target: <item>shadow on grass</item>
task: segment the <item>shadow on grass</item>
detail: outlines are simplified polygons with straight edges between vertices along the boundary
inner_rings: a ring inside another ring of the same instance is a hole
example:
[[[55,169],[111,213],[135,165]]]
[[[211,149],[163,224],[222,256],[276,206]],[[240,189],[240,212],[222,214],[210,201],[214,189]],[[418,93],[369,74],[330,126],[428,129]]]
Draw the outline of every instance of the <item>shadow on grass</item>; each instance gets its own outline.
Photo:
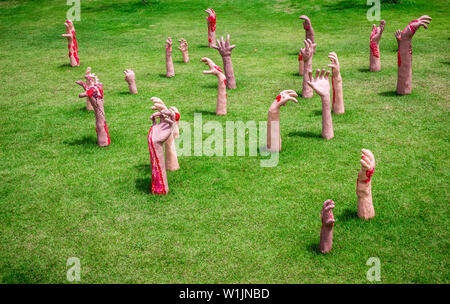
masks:
[[[358,71],[364,73],[370,72],[370,69],[368,68],[359,68]]]
[[[209,48],[209,46],[208,45],[200,44],[202,45],[198,45],[195,47],[200,48]]]
[[[71,67],[70,63],[64,63],[66,64],[62,64],[57,67],[61,69],[64,68],[70,68]]]
[[[314,110],[313,113],[314,116],[322,116],[322,110]]]
[[[218,85],[216,84],[206,84],[201,86],[204,88],[209,89],[217,89]]]
[[[70,141],[65,141],[62,143],[72,146],[84,146],[89,145],[89,146],[93,145],[97,145],[97,138],[92,136],[84,136],[82,138]]]
[[[339,221],[344,222],[354,220],[358,220],[357,212],[355,210],[351,209],[346,209],[341,213],[336,215],[336,217]]]
[[[395,90],[389,90],[391,91],[379,92],[378,95],[385,97],[394,97],[398,96],[399,97],[403,95],[398,95]]]
[[[151,194],[151,177],[149,176],[147,177],[137,178],[135,181],[135,185],[136,189],[143,192],[147,194]],[[150,164],[141,164],[134,167],[145,176],[149,173],[151,173],[151,168]]]
[[[362,9],[366,10],[366,8],[365,1],[346,0],[342,0],[336,3],[324,4],[323,6],[328,9],[331,10],[336,10],[355,9]]]
[[[298,137],[311,138],[315,138],[322,139],[322,138],[321,134],[317,134],[312,132],[306,131],[294,131],[296,132],[291,132],[287,135],[290,137]]]
[[[307,246],[307,250],[313,253],[318,255],[322,253],[320,252],[319,247],[319,243],[312,243]]]
[[[192,114],[197,113],[199,113],[203,115],[209,115],[216,116],[216,112],[210,111],[205,111],[198,109],[194,109],[196,110],[193,110]]]

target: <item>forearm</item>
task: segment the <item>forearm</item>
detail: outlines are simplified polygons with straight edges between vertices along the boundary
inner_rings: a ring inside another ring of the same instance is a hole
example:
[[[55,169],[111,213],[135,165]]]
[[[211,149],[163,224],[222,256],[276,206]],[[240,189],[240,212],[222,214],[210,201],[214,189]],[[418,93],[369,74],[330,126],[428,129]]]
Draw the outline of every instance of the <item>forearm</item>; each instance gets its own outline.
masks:
[[[183,62],[186,63],[190,62],[189,61],[189,55],[187,49],[186,51],[182,51]]]
[[[307,29],[305,29],[305,33],[306,39],[310,39],[314,44],[314,31],[312,27],[313,26],[309,26],[309,28]]]
[[[333,112],[336,114],[343,114],[345,111],[343,99],[342,80],[340,73],[339,72],[336,76],[332,76],[333,97]]]
[[[359,217],[367,220],[375,216],[373,204],[372,200],[371,185],[371,181],[361,181],[358,176],[357,183],[357,187],[356,191],[357,197],[358,212],[357,213]]]
[[[151,127],[149,132],[148,141],[150,157],[152,171],[151,184],[151,193],[154,194],[161,194],[159,195],[167,194],[169,190],[167,180],[165,164],[164,159],[163,147],[162,143],[158,142],[153,142],[152,137],[153,128]]]
[[[227,113],[227,100],[226,87],[226,83],[227,81],[225,77],[221,75],[221,77],[218,77],[218,95],[216,109],[216,115],[226,115]]]
[[[224,56],[222,57],[224,68],[224,70],[226,78],[226,86],[228,89],[232,89],[236,88],[236,84],[233,67],[231,59],[231,56]]]
[[[167,170],[172,171],[178,170],[180,168],[179,166],[175,144],[173,135],[171,134],[165,143],[165,165]]]
[[[326,226],[322,226],[320,236],[320,240],[319,249],[321,253],[325,253],[330,252],[332,248],[333,236],[333,227]]]
[[[334,136],[334,132],[332,123],[331,108],[330,101],[330,97],[329,95],[321,96],[322,100],[322,137],[326,139],[332,139]]]
[[[128,82],[128,83],[130,94],[136,94],[138,93],[135,80],[134,79],[129,81]]]
[[[275,108],[276,107],[271,107],[268,112],[267,131],[267,149],[270,151],[276,152],[280,152],[281,150],[281,146],[280,123],[280,114],[279,109]]]
[[[172,77],[175,75],[174,70],[174,68],[171,53],[172,53],[171,48],[169,51],[169,48],[166,48],[166,76],[168,77]]]
[[[411,41],[407,41],[399,43],[398,56],[398,70],[397,91],[398,94],[410,94],[412,90],[412,48]]]
[[[208,29],[208,37],[209,47],[215,46],[216,45],[215,32],[216,31],[213,31],[209,28]],[[208,27],[211,27],[209,25],[208,25]]]
[[[299,75],[302,76],[304,75],[304,63],[302,55],[299,53],[298,57],[299,65]]]
[[[91,101],[91,103],[97,104],[94,108],[96,123],[97,142],[99,146],[109,146],[111,142],[107,125],[105,117],[105,114],[103,104],[103,100],[100,100],[96,101]]]
[[[308,59],[303,58],[304,66],[304,70],[302,88],[302,97],[305,98],[312,98],[313,96],[313,89],[308,85],[308,81],[311,81],[310,76],[308,72],[311,71],[312,71],[312,56]]]
[[[380,58],[379,46],[377,42],[373,41],[371,41],[370,44],[370,71],[380,71],[381,67]]]

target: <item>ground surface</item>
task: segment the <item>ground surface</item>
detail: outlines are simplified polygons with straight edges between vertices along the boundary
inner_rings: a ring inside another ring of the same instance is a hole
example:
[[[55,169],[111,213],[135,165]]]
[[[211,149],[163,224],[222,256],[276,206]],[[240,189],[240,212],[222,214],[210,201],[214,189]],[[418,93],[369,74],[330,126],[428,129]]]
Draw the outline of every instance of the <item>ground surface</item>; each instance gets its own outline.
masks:
[[[382,6],[381,17],[388,22],[381,42],[382,72],[369,74],[369,39],[372,22],[367,21],[365,1],[223,1],[152,1],[146,6],[140,1],[81,1],[81,21],[76,23],[81,68],[69,68],[66,41],[62,37],[67,6],[62,1],[0,1],[0,67],[3,93],[0,104],[0,283],[65,283],[68,257],[80,257],[82,283],[366,283],[367,258],[380,258],[383,283],[449,283],[448,183],[449,177],[449,18],[447,1],[407,1]],[[203,113],[203,121],[266,121],[268,106],[282,89],[301,89],[301,77],[297,76],[297,53],[305,36],[298,18],[302,13],[312,18],[318,45],[312,68],[326,68],[328,52],[335,51],[339,57],[344,84],[345,115],[333,117],[336,138],[328,142],[321,138],[321,105],[319,97],[286,105],[281,114],[283,149],[278,167],[260,168],[260,157],[180,157],[181,171],[168,173],[171,194],[160,198],[149,194],[151,172],[146,138],[150,124],[150,96],[157,96],[180,109],[183,120],[193,122],[194,113]],[[204,9],[210,6],[217,10],[217,35],[229,33],[237,47],[232,53],[238,89],[228,92],[228,116],[215,117],[216,78],[200,73],[206,67],[198,60],[206,55],[222,66],[219,53],[208,48]],[[434,18],[428,30],[420,29],[414,37],[413,94],[404,97],[395,96],[397,65],[396,43],[393,33],[425,13]],[[74,82],[81,79],[87,66],[91,66],[105,86],[105,110],[112,141],[110,148],[97,148],[93,114],[84,110],[85,101],[77,99],[80,89]],[[372,186],[376,217],[368,223],[357,219],[355,187],[360,151],[364,147],[374,151],[377,164]],[[321,205],[328,197],[336,202],[334,248],[329,255],[318,254]],[[164,42],[168,36],[189,41],[191,64],[182,64],[178,48],[174,48],[175,79],[165,79]],[[139,94],[130,96],[122,73],[125,68],[135,69]]]

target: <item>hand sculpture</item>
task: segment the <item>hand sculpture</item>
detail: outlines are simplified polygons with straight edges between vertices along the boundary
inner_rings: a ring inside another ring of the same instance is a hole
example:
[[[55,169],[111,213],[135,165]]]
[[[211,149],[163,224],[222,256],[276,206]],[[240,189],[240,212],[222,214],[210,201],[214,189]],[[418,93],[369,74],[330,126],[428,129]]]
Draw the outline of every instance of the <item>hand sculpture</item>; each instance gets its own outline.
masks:
[[[267,150],[274,152],[280,152],[281,150],[280,120],[280,110],[281,106],[285,106],[288,101],[293,101],[298,104],[296,97],[298,96],[296,92],[292,90],[284,90],[279,94],[273,102],[269,109],[268,113],[267,130]]]
[[[167,37],[169,38],[166,41],[166,47],[165,45],[166,53],[166,77],[174,77],[175,75],[173,63],[171,53],[172,55],[172,41],[171,37]]]
[[[313,96],[313,89],[309,86],[308,85],[308,81],[310,81],[308,72],[312,72],[312,58],[315,50],[316,44],[315,44],[309,39],[308,39],[304,41],[305,47],[305,48],[300,49],[300,52],[303,58],[304,64],[304,74],[302,88],[302,97],[305,98],[312,98]]]
[[[335,208],[335,202],[329,199],[324,202],[323,207],[321,214],[322,226],[321,228],[319,249],[321,253],[326,253],[330,252],[332,248],[333,238],[333,228],[335,221],[332,210]]]
[[[380,26],[378,28],[374,23],[370,39],[370,70],[371,72],[380,71],[381,67],[380,60],[379,43],[385,26],[385,20],[381,20],[380,22]]]
[[[303,26],[305,31],[305,37],[306,41],[308,39],[312,41],[313,44],[314,42],[314,31],[311,24],[310,19],[305,15],[303,15],[299,17],[299,19],[304,20]],[[304,75],[304,63],[302,54],[299,52],[298,60],[299,62],[299,75],[302,76]],[[315,52],[315,45],[314,47],[314,54]]]
[[[151,114],[151,119],[153,123],[149,130],[148,141],[151,165],[152,169],[151,188],[151,193],[163,195],[168,193],[169,191],[166,172],[165,162],[160,160],[164,160],[163,147],[163,143],[169,138],[173,131],[175,116],[174,112],[167,109]],[[156,123],[156,118],[160,118],[160,122]]]
[[[71,20],[66,20],[65,25],[66,34],[62,34],[63,37],[67,38],[68,44],[69,54],[70,64],[72,67],[80,65],[79,60],[78,53],[76,36],[74,26]]]
[[[94,84],[94,78],[91,77],[91,69],[92,68],[88,67],[85,73],[86,84],[81,81],[80,81],[75,82],[83,87],[83,88],[88,87],[89,87]],[[95,110],[94,109],[88,98],[86,101],[86,110],[91,111]]]
[[[184,63],[188,63],[189,62],[188,45],[187,41],[184,39],[180,39],[182,40],[179,40],[180,45],[179,49],[182,53],[182,55]]]
[[[85,92],[79,94],[79,98],[83,98],[87,97],[94,110],[96,121],[97,142],[99,146],[109,146],[111,142],[105,117],[104,107],[103,92],[103,84],[99,82],[97,76],[94,74],[90,74],[92,68],[88,67],[85,74],[86,84],[81,81],[77,81],[76,83],[83,87]]]
[[[151,110],[156,110],[160,112],[165,111],[163,110],[168,110],[174,113],[175,119],[176,124],[173,124],[173,128],[172,133],[165,142],[165,166],[167,170],[171,171],[175,171],[180,169],[177,157],[177,154],[174,139],[179,136],[179,124],[180,114],[177,108],[173,107],[167,108],[167,107],[162,100],[156,97],[152,97],[151,100],[154,104]]]
[[[215,38],[216,22],[216,15],[213,9],[211,7],[204,11],[208,14],[208,17],[206,18],[208,27],[208,35],[209,47],[211,48],[216,46]]]
[[[375,215],[372,199],[371,186],[371,178],[374,172],[375,168],[375,161],[373,153],[369,150],[365,149],[362,149],[362,154],[360,162],[361,164],[361,169],[358,174],[357,181],[357,187],[356,191],[358,200],[357,202],[358,208],[358,212],[357,210],[358,217],[367,220],[373,218]]]
[[[397,90],[397,94],[401,95],[410,94],[412,89],[412,38],[418,28],[422,25],[426,30],[428,27],[428,25],[432,19],[430,16],[424,15],[418,19],[411,21],[407,27],[403,31],[397,30],[395,34],[397,39],[398,47],[398,69]]]
[[[236,84],[231,58],[231,54],[232,50],[237,46],[233,45],[230,45],[230,35],[227,35],[227,38],[225,42],[223,36],[221,37],[221,41],[217,40],[217,42],[218,46],[214,45],[213,48],[217,49],[222,57],[225,74],[227,82],[226,83],[226,88],[228,89],[232,89],[236,88]]]
[[[205,63],[209,66],[210,70],[206,71],[203,71],[203,74],[211,74],[217,76],[218,82],[218,94],[216,108],[216,115],[226,115],[227,111],[227,101],[226,86],[227,80],[221,69],[209,58],[204,57],[200,60]]]
[[[135,80],[135,75],[132,69],[127,69],[124,71],[125,77],[125,81],[128,83],[130,94],[136,94],[138,93]]]
[[[337,55],[335,52],[330,52],[328,56],[332,63],[327,65],[332,71],[332,77],[331,79],[333,91],[333,102],[332,104],[334,114],[343,114],[345,111],[343,97],[342,82],[342,78],[340,72],[340,67]]]
[[[334,133],[331,114],[330,95],[330,87],[328,78],[330,73],[328,70],[326,74],[324,69],[321,70],[323,71],[317,70],[314,80],[312,77],[312,73],[310,70],[308,78],[313,79],[310,81],[308,81],[308,86],[309,85],[321,96],[322,102],[322,137],[326,139],[331,139],[334,137]]]

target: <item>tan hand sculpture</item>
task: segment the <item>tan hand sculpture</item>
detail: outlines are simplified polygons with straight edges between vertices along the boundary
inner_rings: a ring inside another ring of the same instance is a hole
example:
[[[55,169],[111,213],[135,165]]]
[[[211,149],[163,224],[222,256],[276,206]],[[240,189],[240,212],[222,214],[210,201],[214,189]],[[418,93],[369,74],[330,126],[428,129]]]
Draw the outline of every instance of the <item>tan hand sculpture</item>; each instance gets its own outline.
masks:
[[[332,63],[327,66],[331,68],[332,74],[331,80],[332,84],[333,94],[333,99],[332,106],[334,114],[344,114],[345,110],[343,98],[342,82],[342,78],[340,72],[340,66],[338,58],[336,52],[330,52],[328,56]]]
[[[279,94],[273,102],[268,111],[267,132],[267,150],[273,152],[281,152],[281,145],[280,122],[280,110],[281,106],[285,106],[288,101],[293,101],[298,104],[298,100],[294,97],[298,96],[296,92],[292,90],[284,90]]]
[[[164,159],[163,143],[166,142],[173,132],[173,127],[175,120],[175,113],[167,109],[166,109],[159,112],[157,112],[151,115],[152,125],[150,128],[147,140],[148,140],[149,149],[152,172],[151,183],[151,193],[153,194],[166,195],[169,191],[166,170]],[[156,123],[157,118],[159,118],[161,122]]]
[[[168,37],[167,41],[166,39],[166,44],[165,48],[166,52],[166,77],[174,77],[175,75],[173,63],[172,58],[172,41],[171,37]]]
[[[216,46],[215,32],[216,30],[216,15],[213,9],[211,8],[209,8],[204,11],[208,14],[208,17],[206,18],[208,27],[208,37],[209,47],[211,48],[215,46]]]
[[[163,101],[157,97],[152,97],[151,100],[154,104],[151,110],[156,110],[160,112],[165,111],[163,110],[168,110],[174,113],[175,121],[173,125],[172,133],[165,142],[165,166],[168,171],[175,171],[181,168],[180,167],[178,161],[174,138],[175,140],[179,135],[179,124],[180,114],[177,108],[173,107],[167,108]]]
[[[180,43],[179,50],[180,50],[182,54],[184,64],[185,63],[189,63],[188,44],[186,40],[182,38],[179,42]]]
[[[312,98],[313,96],[313,89],[308,85],[308,81],[310,81],[308,72],[312,72],[312,59],[316,46],[315,42],[314,44],[310,39],[304,40],[305,48],[300,49],[300,52],[303,58],[304,64],[304,74],[302,86],[302,97],[305,98]]]
[[[321,228],[319,249],[321,253],[326,253],[330,252],[332,248],[333,238],[333,229],[335,221],[332,210],[335,208],[335,202],[329,199],[324,202],[323,207],[321,214],[322,226]]]
[[[138,93],[135,80],[135,75],[134,71],[130,69],[126,69],[124,72],[125,76],[125,81],[128,83],[129,89],[130,94],[136,94]]]
[[[226,86],[227,80],[225,76],[220,67],[215,64],[212,60],[206,57],[202,57],[201,61],[206,63],[210,70],[204,71],[203,70],[203,74],[211,74],[216,76],[218,80],[218,94],[216,108],[216,115],[227,115],[227,101]]]
[[[371,178],[374,173],[375,167],[375,161],[373,153],[369,150],[365,149],[362,149],[362,154],[360,162],[361,168],[358,174],[357,181],[357,186],[356,190],[357,196],[358,217],[367,220],[373,218],[375,215],[372,199],[371,184]]]
[[[103,84],[99,82],[97,77],[95,74],[91,74],[91,69],[92,68],[88,67],[85,75],[86,83],[79,81],[75,82],[80,85],[84,90],[85,92],[79,94],[79,98],[83,98],[87,97],[92,106],[94,110],[96,120],[96,124],[97,142],[100,147],[109,146],[111,142],[105,117],[104,107],[103,90]]]
[[[386,24],[385,20],[381,20],[380,22],[380,26],[378,28],[374,23],[373,25],[372,32],[370,38],[370,71],[373,72],[380,71],[381,69],[380,56],[379,47],[379,43]]]
[[[331,114],[330,95],[330,90],[329,77],[330,71],[325,72],[325,69],[322,69],[322,71],[318,70],[316,72],[315,78],[312,78],[312,73],[310,70],[308,78],[312,80],[307,82],[321,97],[322,101],[322,137],[326,139],[331,139],[334,137],[334,133]]]
[[[419,18],[419,19],[411,21],[408,26],[407,25],[403,31],[397,30],[395,34],[397,40],[398,46],[398,72],[397,87],[396,92],[400,95],[410,94],[412,90],[412,40],[413,36],[420,26],[423,26],[426,30],[428,27],[428,25],[432,19],[430,16],[424,15]]]
[[[66,33],[61,35],[66,38],[67,38],[68,44],[69,53],[70,65],[73,67],[78,66],[80,65],[79,60],[78,53],[76,36],[74,26],[72,21],[67,19],[65,23],[65,27]]]
[[[305,38],[307,41],[307,39],[311,40],[312,43],[314,43],[314,32],[310,19],[305,15],[303,15],[299,17],[299,19],[304,20],[303,25],[305,32]],[[302,54],[299,52],[298,60],[299,62],[299,75],[302,76],[304,75],[304,63]],[[315,53],[315,48],[314,51]]]
[[[229,89],[234,89],[236,88],[236,84],[233,67],[231,59],[231,54],[232,50],[237,46],[233,45],[230,45],[230,36],[228,33],[227,38],[225,42],[223,36],[221,37],[221,41],[217,40],[217,46],[211,46],[214,48],[218,50],[220,55],[221,55],[223,62],[224,69],[227,82],[226,83],[226,88]]]

